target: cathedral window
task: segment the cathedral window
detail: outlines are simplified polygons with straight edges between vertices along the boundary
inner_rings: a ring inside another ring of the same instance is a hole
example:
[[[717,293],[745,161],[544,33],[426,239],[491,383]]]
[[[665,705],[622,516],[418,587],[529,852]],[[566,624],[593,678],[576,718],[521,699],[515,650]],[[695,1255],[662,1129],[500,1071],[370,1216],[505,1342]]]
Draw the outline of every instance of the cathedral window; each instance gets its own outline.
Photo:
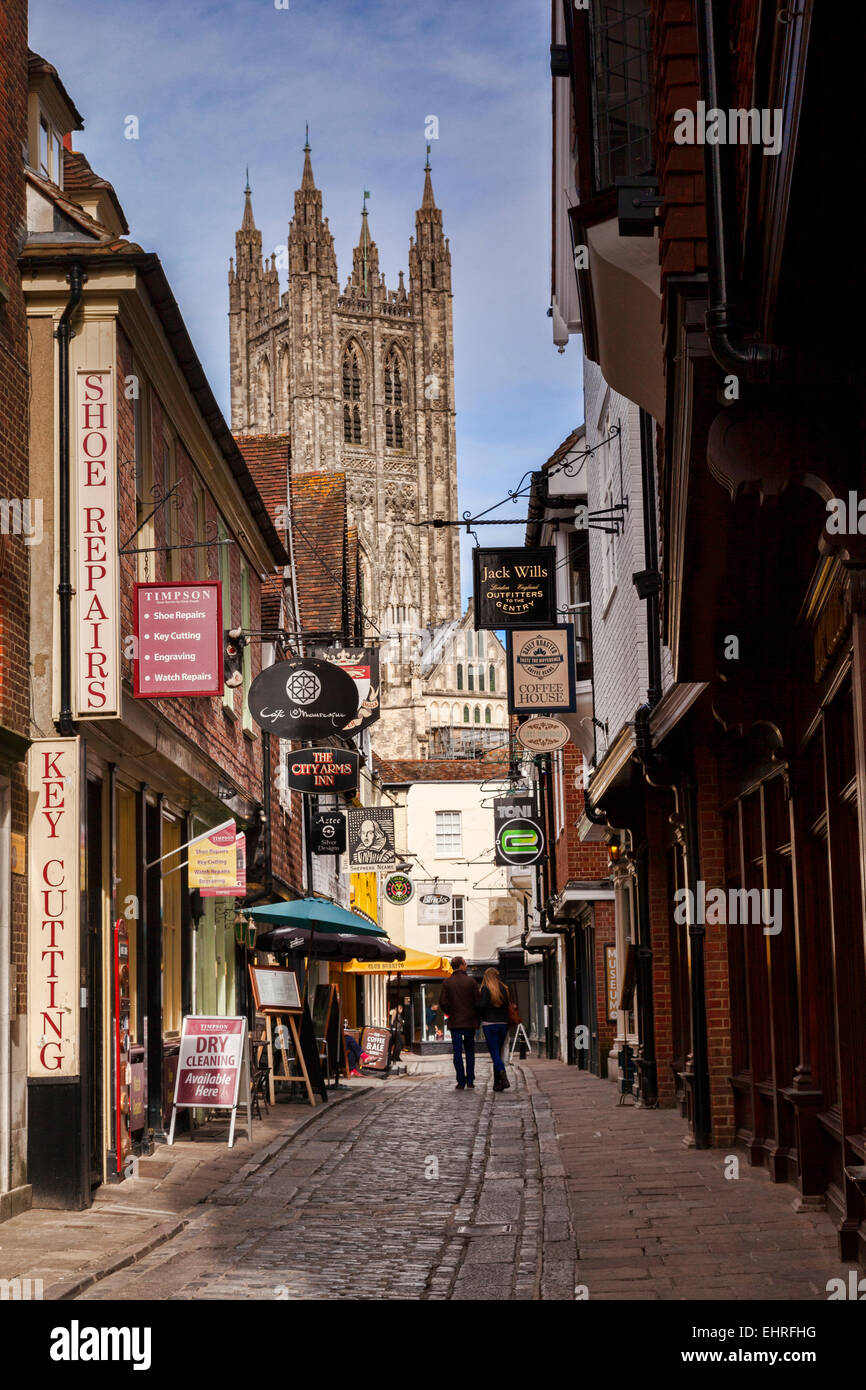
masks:
[[[404,446],[404,440],[402,411],[396,410],[394,413],[394,433],[395,443],[394,447],[401,450]]]
[[[356,343],[350,342],[345,349],[342,362],[342,392],[344,403],[344,443],[361,444],[363,437],[363,423],[360,403],[363,399],[360,351]]]
[[[483,665],[480,665],[478,671],[478,687],[479,691],[484,691],[485,687],[485,673]]]
[[[485,707],[485,724],[489,725],[491,722],[491,708],[489,705]]]
[[[386,447],[390,448],[394,448],[394,427],[392,411],[388,408],[385,413],[385,427]]]
[[[470,659],[473,655],[473,641],[471,632],[467,632],[466,637],[466,654]]]
[[[457,690],[459,691],[463,689],[463,663],[457,663]]]
[[[353,407],[352,424],[352,442],[359,445],[362,441],[361,417],[360,409],[357,405]]]
[[[303,242],[303,269],[305,272],[309,270],[309,262],[308,245],[306,241]]]
[[[474,708],[474,723],[479,724],[480,722],[480,707],[476,705]]]
[[[385,404],[398,405],[403,404],[403,392],[400,356],[396,349],[392,348],[388,356],[385,366]]]
[[[468,705],[463,706],[463,722],[468,724],[470,721],[470,713]]]
[[[436,264],[435,260],[431,260],[430,265],[430,274],[431,288],[436,289]]]
[[[474,680],[474,667],[470,666],[468,668],[468,691],[474,691],[475,687]]]
[[[344,417],[344,442],[348,443],[352,443],[352,426],[351,411],[349,406],[345,404],[343,413]]]

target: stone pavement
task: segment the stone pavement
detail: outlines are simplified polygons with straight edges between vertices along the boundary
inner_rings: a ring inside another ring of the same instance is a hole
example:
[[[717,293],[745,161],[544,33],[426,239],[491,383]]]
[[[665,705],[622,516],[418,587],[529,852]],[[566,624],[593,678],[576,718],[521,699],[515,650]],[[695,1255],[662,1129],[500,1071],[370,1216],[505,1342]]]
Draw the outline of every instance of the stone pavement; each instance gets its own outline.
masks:
[[[662,1300],[827,1300],[827,1280],[846,1276],[855,1266],[838,1261],[835,1229],[825,1212],[794,1212],[795,1189],[771,1182],[765,1171],[750,1167],[742,1149],[695,1151],[684,1146],[685,1126],[677,1111],[619,1107],[613,1085],[555,1061],[533,1061],[527,1065],[552,1112],[577,1257],[575,1285],[584,1285],[590,1299]],[[561,1280],[550,1269],[552,1246],[547,1246],[544,1260],[552,1297],[563,1296],[572,1265],[566,1260]],[[725,1177],[729,1155],[739,1159],[738,1177]]]
[[[279,1103],[253,1122],[252,1144],[239,1117],[233,1149],[227,1148],[228,1120],[211,1119],[193,1140],[181,1138],[171,1147],[159,1145],[152,1156],[137,1160],[135,1174],[119,1184],[99,1187],[91,1208],[80,1212],[34,1209],[0,1224],[0,1279],[41,1279],[46,1300],[72,1298],[84,1287],[177,1235],[205,1201],[228,1182],[245,1180],[295,1136],[324,1115],[326,1106],[311,1108],[305,1103]],[[355,1099],[379,1082],[353,1079],[331,1094],[327,1109]]]

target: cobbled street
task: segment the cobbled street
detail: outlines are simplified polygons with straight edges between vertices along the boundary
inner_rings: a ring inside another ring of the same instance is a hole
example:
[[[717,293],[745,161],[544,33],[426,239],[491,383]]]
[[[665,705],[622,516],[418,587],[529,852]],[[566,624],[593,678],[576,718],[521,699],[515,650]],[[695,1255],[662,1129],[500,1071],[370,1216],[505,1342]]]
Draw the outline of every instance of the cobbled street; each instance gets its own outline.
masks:
[[[542,1200],[538,1120],[533,1105],[533,1083],[512,1072],[512,1090],[494,1097],[482,1064],[476,1091],[456,1092],[450,1063],[444,1060],[419,1078],[393,1079],[321,1119],[247,1181],[222,1189],[180,1235],[133,1265],[87,1289],[81,1299],[531,1299],[539,1296],[541,1273]],[[537,1097],[543,1131],[546,1103]],[[551,1215],[568,1221],[562,1206]]]

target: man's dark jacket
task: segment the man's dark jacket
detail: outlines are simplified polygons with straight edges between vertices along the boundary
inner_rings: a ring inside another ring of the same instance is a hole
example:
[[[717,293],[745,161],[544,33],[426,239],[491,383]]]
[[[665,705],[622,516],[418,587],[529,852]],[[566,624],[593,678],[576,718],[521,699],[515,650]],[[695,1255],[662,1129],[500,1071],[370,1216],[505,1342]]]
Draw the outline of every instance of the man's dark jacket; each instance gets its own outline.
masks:
[[[477,1001],[479,994],[479,988],[477,982],[463,970],[459,970],[445,980],[441,988],[439,1002],[441,1008],[448,1018],[449,1029],[468,1028],[475,1029],[478,1025]]]

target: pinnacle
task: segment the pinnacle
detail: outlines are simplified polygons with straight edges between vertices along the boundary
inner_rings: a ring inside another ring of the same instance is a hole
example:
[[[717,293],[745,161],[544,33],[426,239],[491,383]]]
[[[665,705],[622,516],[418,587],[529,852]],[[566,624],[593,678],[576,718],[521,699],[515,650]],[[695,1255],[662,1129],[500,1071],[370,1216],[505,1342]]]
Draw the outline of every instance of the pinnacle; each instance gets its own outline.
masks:
[[[424,188],[421,206],[422,210],[427,209],[435,209],[436,205],[432,185],[430,165],[429,166],[429,159],[425,169],[425,179]]]
[[[244,192],[245,196],[245,201],[244,210],[241,227],[242,231],[255,231],[256,227],[253,215],[251,201],[251,189],[249,183],[248,169],[247,172],[247,179]]]
[[[301,191],[315,191],[316,187],[311,163],[310,154],[311,147],[306,143],[304,149],[305,157],[301,185]]]

